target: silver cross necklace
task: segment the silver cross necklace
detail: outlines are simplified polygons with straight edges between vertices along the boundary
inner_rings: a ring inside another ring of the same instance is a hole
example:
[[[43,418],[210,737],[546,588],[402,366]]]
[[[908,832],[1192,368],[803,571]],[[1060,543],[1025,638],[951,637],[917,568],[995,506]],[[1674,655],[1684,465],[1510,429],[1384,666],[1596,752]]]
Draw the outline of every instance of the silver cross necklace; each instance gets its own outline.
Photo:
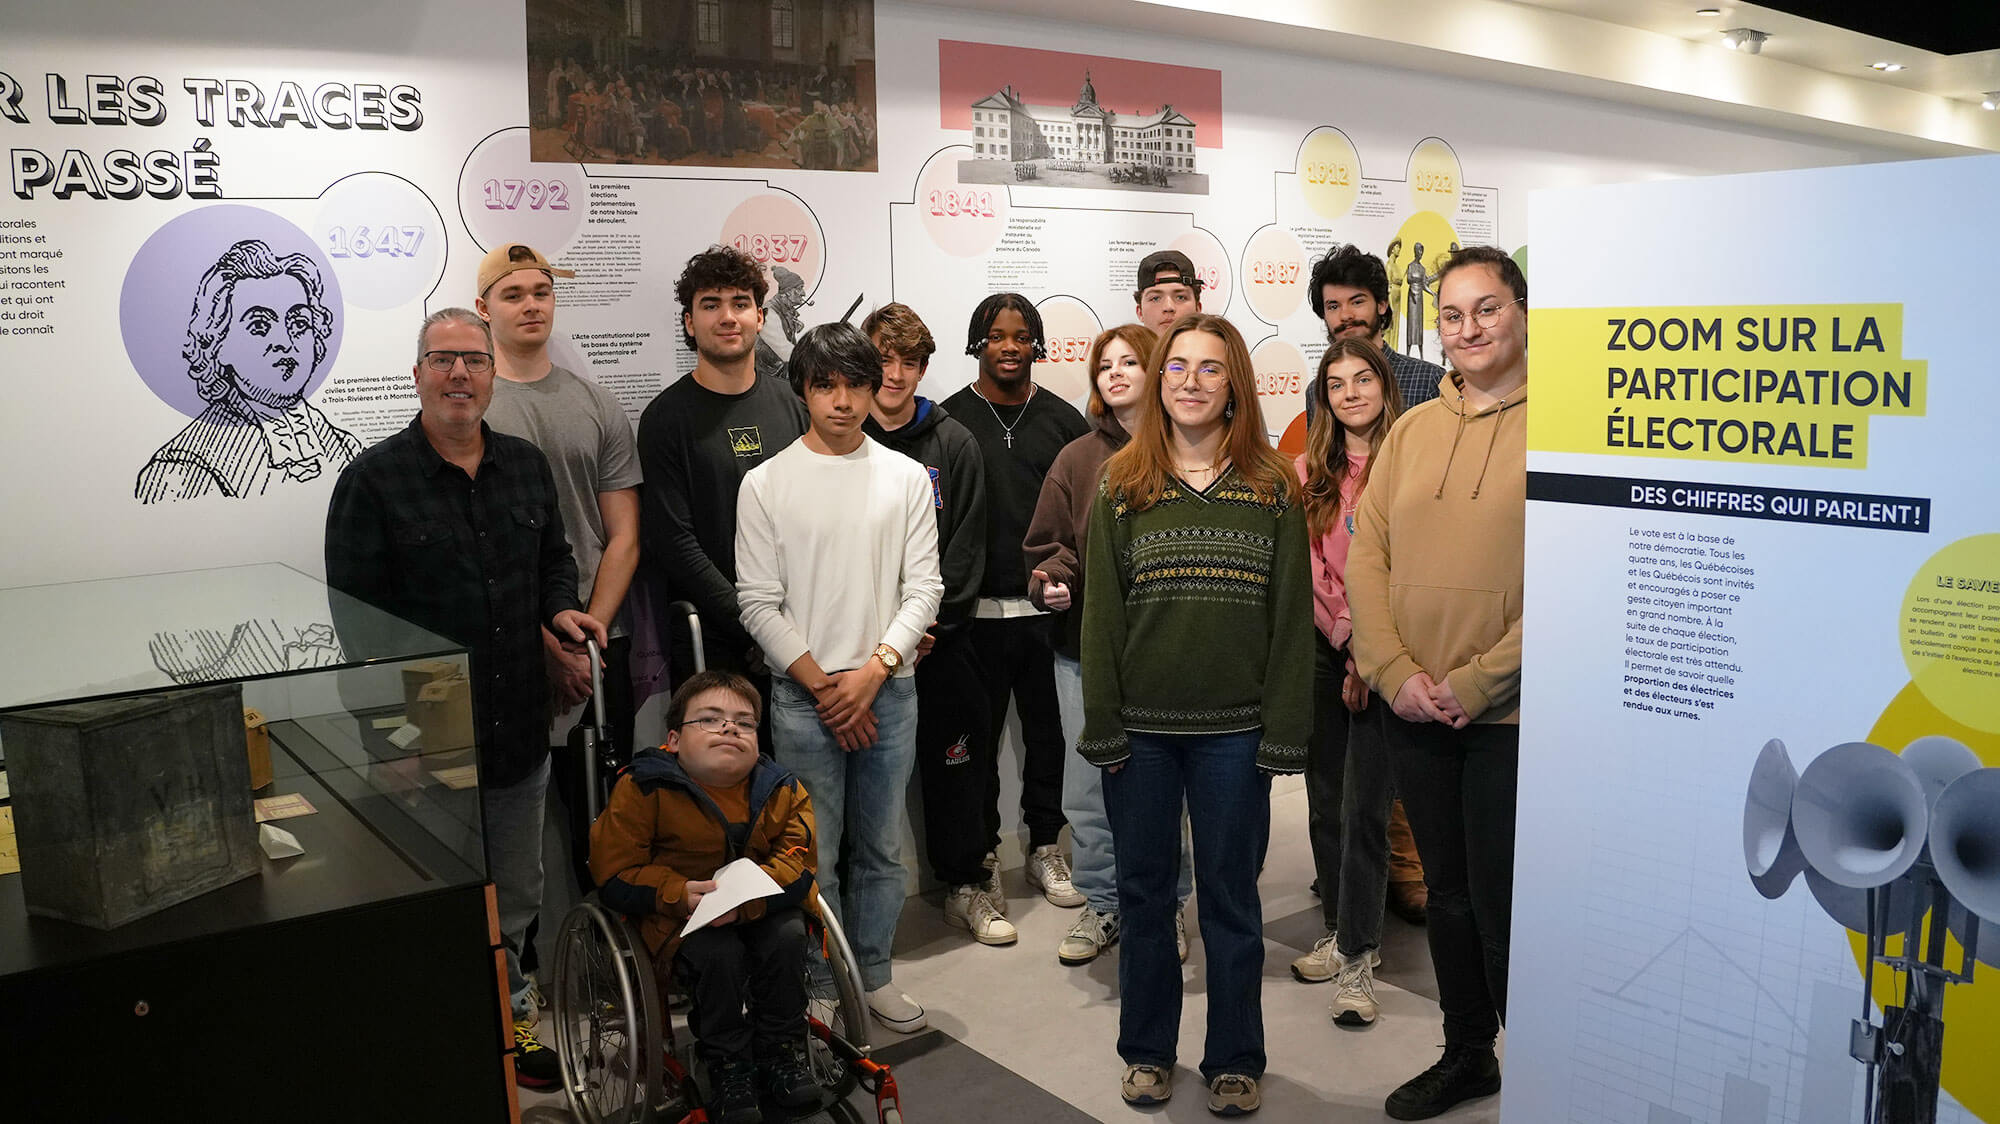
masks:
[[[978,390],[976,383],[972,388],[976,396],[986,403],[1003,432],[1003,440],[1007,448],[1011,449],[1013,443],[1012,430],[1019,425],[1034,394],[1039,387],[1031,383],[1028,399],[1022,403],[1014,423],[1010,425],[1001,418],[994,403]]]

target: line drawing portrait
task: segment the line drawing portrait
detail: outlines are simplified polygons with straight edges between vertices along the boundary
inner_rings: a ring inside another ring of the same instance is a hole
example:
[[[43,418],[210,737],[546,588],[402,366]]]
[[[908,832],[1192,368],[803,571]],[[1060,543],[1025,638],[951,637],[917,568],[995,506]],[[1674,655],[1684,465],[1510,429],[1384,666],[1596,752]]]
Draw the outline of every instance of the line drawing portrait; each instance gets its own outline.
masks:
[[[138,475],[134,495],[143,505],[220,495],[237,498],[263,495],[275,486],[312,480],[345,467],[361,449],[359,440],[330,421],[303,397],[325,359],[335,313],[325,302],[325,286],[316,264],[303,253],[276,255],[265,241],[247,238],[230,246],[201,277],[194,299],[181,355],[207,409],[156,451]]]

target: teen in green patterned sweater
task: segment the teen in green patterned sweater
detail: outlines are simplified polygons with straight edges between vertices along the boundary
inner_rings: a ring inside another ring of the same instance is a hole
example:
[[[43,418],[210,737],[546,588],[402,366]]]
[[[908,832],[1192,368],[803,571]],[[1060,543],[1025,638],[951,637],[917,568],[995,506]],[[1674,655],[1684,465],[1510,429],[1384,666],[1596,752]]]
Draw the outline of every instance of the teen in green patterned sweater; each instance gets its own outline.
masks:
[[[1269,775],[1301,771],[1311,718],[1312,619],[1307,530],[1292,467],[1268,443],[1247,348],[1237,330],[1218,315],[1190,314],[1177,321],[1150,357],[1159,392],[1147,395],[1132,440],[1108,461],[1089,525],[1082,648],[1085,725],[1077,751],[1105,771],[1104,792],[1116,850],[1123,933],[1119,1051],[1127,1066],[1122,1093],[1131,1104],[1158,1103],[1170,1095],[1182,991],[1173,928],[1180,811],[1184,799],[1191,818],[1209,994],[1206,1042],[1201,1068],[1211,1111],[1230,1116],[1256,1110],[1265,1062],[1260,996],[1263,951],[1256,874],[1269,827]]]

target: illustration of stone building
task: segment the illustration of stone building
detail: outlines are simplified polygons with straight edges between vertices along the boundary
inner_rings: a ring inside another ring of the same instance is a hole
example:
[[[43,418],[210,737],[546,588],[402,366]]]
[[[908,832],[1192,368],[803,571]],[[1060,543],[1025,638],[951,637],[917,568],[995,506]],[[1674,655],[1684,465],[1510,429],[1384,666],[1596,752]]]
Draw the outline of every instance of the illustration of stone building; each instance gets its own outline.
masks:
[[[977,158],[1020,161],[1051,159],[1097,164],[1146,164],[1175,171],[1195,170],[1195,123],[1168,104],[1146,115],[1122,115],[1101,105],[1088,71],[1076,101],[1070,106],[1027,104],[1010,85],[972,104],[974,153]]]

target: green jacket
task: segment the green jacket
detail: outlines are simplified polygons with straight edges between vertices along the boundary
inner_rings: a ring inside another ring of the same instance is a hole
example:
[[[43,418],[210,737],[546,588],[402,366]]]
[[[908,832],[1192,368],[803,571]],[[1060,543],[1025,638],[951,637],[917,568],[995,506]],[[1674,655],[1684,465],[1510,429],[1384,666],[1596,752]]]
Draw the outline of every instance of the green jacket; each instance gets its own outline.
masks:
[[[1098,767],[1120,763],[1130,755],[1127,731],[1172,735],[1232,733],[1262,729],[1256,764],[1270,773],[1301,772],[1311,723],[1312,619],[1308,531],[1300,504],[1261,501],[1232,467],[1204,495],[1172,481],[1158,504],[1135,512],[1100,486],[1090,519],[1081,651],[1085,720],[1077,752]]]

